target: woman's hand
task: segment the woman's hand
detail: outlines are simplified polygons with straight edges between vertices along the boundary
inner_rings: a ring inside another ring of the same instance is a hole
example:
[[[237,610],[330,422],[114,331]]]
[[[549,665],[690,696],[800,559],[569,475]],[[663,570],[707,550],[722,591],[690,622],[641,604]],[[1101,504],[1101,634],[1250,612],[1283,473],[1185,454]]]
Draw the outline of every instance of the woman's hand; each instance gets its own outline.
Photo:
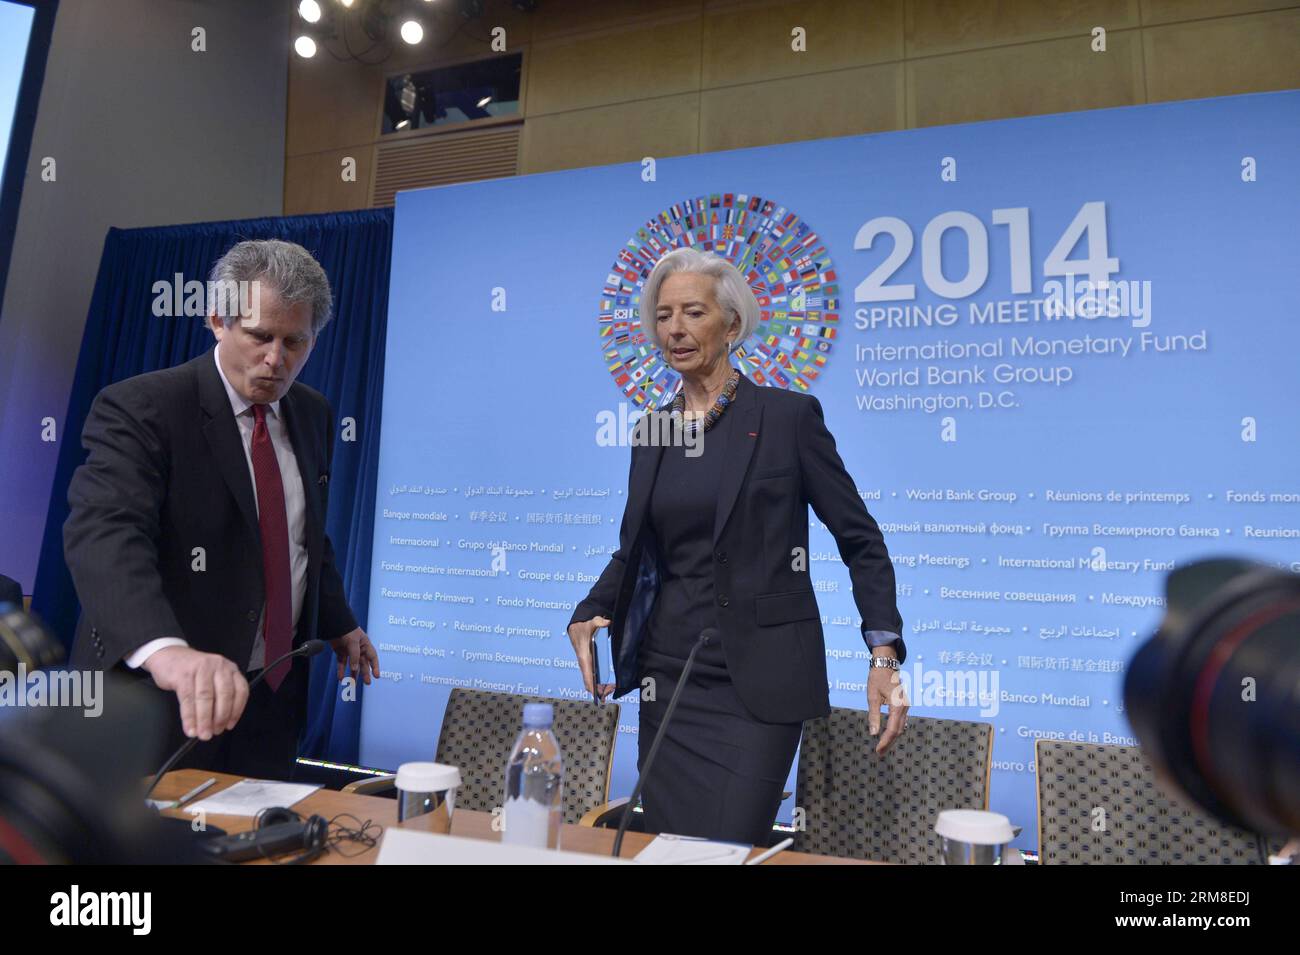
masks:
[[[881,735],[875,750],[878,756],[885,754],[905,728],[908,703],[898,672],[889,668],[872,668],[869,672],[867,689],[869,730],[872,735]],[[872,654],[897,658],[892,648],[876,648]],[[880,730],[882,704],[888,705],[887,721],[883,734]]]
[[[591,641],[593,636],[598,629],[610,626],[610,621],[601,615],[584,622],[574,622],[568,629],[568,634],[576,654],[585,687],[588,693],[596,696],[599,690],[598,698],[602,702],[616,688],[614,683],[602,683],[593,691],[593,667]]]

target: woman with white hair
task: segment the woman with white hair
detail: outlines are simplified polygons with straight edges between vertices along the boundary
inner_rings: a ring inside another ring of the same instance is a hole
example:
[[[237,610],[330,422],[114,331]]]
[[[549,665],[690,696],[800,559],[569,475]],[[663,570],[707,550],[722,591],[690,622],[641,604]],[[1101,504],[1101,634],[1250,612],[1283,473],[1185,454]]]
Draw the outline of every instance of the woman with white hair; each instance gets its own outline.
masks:
[[[759,305],[740,272],[720,255],[684,248],[666,254],[653,269],[641,292],[640,319],[647,336],[683,379],[670,410],[691,440],[635,445],[619,547],[567,627],[588,692],[600,698],[640,691],[639,766],[643,764],[689,656],[695,660],[641,796],[646,830],[767,845],[805,720],[830,714],[824,641],[807,559],[809,503],[832,532],[849,571],[872,661],[867,683],[873,735],[879,732],[882,704],[893,702],[875,752],[884,753],[904,727],[907,709],[896,672],[905,655],[893,570],[879,527],[869,515],[837,452],[816,398],[755,385],[731,365],[728,355],[755,331]],[[616,683],[594,685],[590,639],[600,627],[609,627]]]

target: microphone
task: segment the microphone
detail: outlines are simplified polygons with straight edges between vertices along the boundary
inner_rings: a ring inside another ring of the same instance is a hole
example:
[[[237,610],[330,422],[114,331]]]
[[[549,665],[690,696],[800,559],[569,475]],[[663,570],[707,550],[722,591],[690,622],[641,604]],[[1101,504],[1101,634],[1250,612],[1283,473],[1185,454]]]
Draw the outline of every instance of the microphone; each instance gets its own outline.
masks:
[[[634,810],[638,804],[643,785],[649,775],[654,760],[673,715],[680,695],[689,677],[697,653],[701,647],[715,643],[719,634],[717,628],[708,627],[701,632],[687,659],[658,731],[639,774],[634,788],[624,811],[614,840],[612,854],[615,858],[619,857],[624,836]]]
[[[270,666],[265,666],[262,670],[249,684],[250,693],[259,683],[263,681],[272,669],[287,660],[298,657],[311,657],[325,651],[326,645],[324,641],[317,639],[311,639],[273,661]],[[164,764],[156,774],[144,795],[146,802],[164,775],[201,740],[196,736],[188,739]]]

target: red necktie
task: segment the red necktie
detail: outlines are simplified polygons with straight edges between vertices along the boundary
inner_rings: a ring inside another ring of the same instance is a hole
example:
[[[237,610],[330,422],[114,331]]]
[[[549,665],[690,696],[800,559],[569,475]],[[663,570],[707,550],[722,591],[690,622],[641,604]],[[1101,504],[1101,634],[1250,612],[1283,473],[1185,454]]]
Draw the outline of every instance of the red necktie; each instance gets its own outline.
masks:
[[[251,449],[259,516],[266,601],[264,619],[265,663],[269,663],[292,649],[292,590],[286,508],[281,473],[265,419],[267,405],[256,403],[253,407],[255,419]],[[277,690],[290,669],[292,661],[284,661],[268,674],[266,681],[273,691]]]

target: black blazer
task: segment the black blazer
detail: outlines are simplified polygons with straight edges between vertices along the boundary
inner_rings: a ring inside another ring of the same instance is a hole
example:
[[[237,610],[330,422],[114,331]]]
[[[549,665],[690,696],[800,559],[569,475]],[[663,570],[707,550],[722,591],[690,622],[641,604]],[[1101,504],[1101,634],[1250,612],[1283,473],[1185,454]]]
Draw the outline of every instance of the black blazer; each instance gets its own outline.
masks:
[[[13,603],[21,610],[24,604],[21,586],[17,581],[0,573],[0,604]]]
[[[83,608],[70,662],[74,668],[112,667],[142,645],[159,637],[181,637],[197,650],[224,654],[244,669],[250,658],[264,597],[260,536],[253,488],[237,424],[211,350],[179,366],[137,376],[105,387],[96,397],[81,434],[88,460],[75,471],[68,490],[70,514],[64,526],[64,553]],[[356,627],[324,527],[333,439],[333,412],[324,396],[304,384],[294,383],[279,404],[304,484],[308,564],[307,585],[294,645],[314,637],[334,639]],[[194,569],[199,547],[203,550],[207,569]]]
[[[737,426],[728,430],[713,536],[715,605],[728,670],[742,703],[761,721],[790,723],[829,714],[824,638],[808,565],[808,504],[833,533],[850,574],[862,631],[887,630],[902,635],[903,625],[896,603],[896,578],[880,529],[866,508],[842,462],[816,397],[755,385],[742,375],[729,415],[737,415]],[[658,591],[658,553],[647,515],[663,445],[632,446],[628,493],[617,550],[569,623],[600,615],[610,619],[617,697],[638,689],[637,657],[643,631]],[[795,547],[802,548],[802,569],[794,569]],[[894,645],[901,661],[907,655],[902,639]]]

